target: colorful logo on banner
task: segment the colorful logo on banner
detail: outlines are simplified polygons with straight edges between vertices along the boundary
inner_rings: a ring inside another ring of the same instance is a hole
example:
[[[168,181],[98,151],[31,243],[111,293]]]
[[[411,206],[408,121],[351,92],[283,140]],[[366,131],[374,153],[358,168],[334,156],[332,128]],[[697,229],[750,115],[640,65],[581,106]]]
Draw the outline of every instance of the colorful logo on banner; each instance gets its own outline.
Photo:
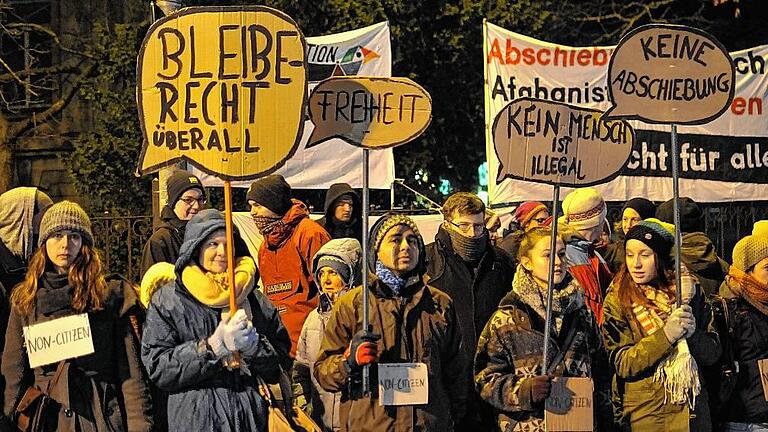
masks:
[[[582,108],[559,103],[527,98],[510,102],[497,116],[493,125],[493,140],[499,164],[497,184],[507,177],[535,182],[568,186],[583,186],[601,183],[616,177],[628,161],[634,140],[634,131],[627,121],[606,121],[600,111]]]
[[[315,45],[309,44],[307,54],[308,78],[310,82],[318,82],[331,77],[339,75],[337,68],[342,70],[344,75],[357,75],[360,70],[361,66],[366,64],[380,57],[379,53],[362,45],[358,45],[347,49],[343,52],[339,52],[340,47],[331,45]]]
[[[654,24],[635,29],[622,39],[611,57],[608,73],[609,93],[613,105],[606,113],[607,117],[618,118],[639,119],[649,123],[672,123],[684,125],[702,124],[707,123],[720,116],[729,107],[734,96],[735,71],[733,62],[727,50],[714,37],[700,30],[682,26]]]
[[[373,149],[383,149],[406,143],[419,136],[428,126],[431,120],[431,97],[423,88],[408,78],[336,77],[321,82],[310,95],[309,106],[310,119],[315,126],[306,148],[309,148],[333,138],[340,138],[353,145]]]
[[[138,170],[142,174],[150,173],[179,160],[188,160],[204,171],[228,180],[244,180],[268,174],[283,165],[297,149],[303,130],[303,107],[306,100],[307,80],[304,37],[294,21],[282,12],[262,6],[236,6],[238,7],[189,8],[156,22],[149,30],[140,52],[137,69],[138,81],[137,95],[140,119],[145,139]]]

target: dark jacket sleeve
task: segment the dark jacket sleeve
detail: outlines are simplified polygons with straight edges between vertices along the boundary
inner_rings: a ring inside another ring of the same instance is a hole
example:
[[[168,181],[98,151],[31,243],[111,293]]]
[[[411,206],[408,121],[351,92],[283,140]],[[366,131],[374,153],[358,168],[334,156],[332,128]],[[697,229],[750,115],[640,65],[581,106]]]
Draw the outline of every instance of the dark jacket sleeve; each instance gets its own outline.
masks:
[[[505,346],[500,331],[506,320],[503,315],[504,311],[497,311],[488,322],[480,336],[475,359],[474,374],[475,386],[482,399],[498,410],[506,412],[535,411],[531,397],[531,389],[532,381],[521,374],[517,373],[513,357]]]
[[[589,324],[591,326],[589,334],[590,340],[589,344],[590,348],[592,378],[594,383],[595,419],[597,430],[603,432],[609,432],[614,430],[612,405],[611,400],[611,374],[607,355],[600,328],[595,320],[594,315],[590,313],[589,316],[591,320]]]
[[[153,427],[153,413],[149,386],[147,382],[147,378],[141,366],[140,353],[140,341],[138,333],[141,319],[138,313],[140,309],[137,303],[129,312],[120,318],[120,325],[116,327],[119,332],[117,339],[124,344],[125,356],[120,359],[123,364],[121,368],[121,387],[125,408],[128,431],[151,431]]]
[[[23,325],[22,318],[19,312],[16,308],[12,308],[6,332],[6,344],[3,353],[1,370],[5,383],[3,412],[9,419],[12,418],[17,404],[28,387],[32,385],[34,381],[33,373],[29,366],[23,340]]]
[[[470,393],[471,387],[471,359],[468,359],[462,348],[462,333],[454,305],[451,300],[445,312],[445,316],[447,323],[447,331],[446,338],[441,355],[443,376],[443,383],[449,394],[454,422],[459,422],[466,413],[467,397]]]
[[[253,310],[254,326],[259,333],[259,348],[254,356],[246,359],[252,370],[256,371],[268,382],[277,384],[280,374],[281,367],[288,374],[291,369],[291,359],[289,355],[291,343],[287,330],[284,326],[274,305],[260,292],[255,292],[249,297]]]
[[[719,336],[715,330],[712,309],[700,292],[691,301],[691,305],[696,321],[696,331],[688,339],[688,344],[691,354],[699,365],[704,366],[710,366],[715,364],[719,359],[722,352],[722,348]]]
[[[160,228],[151,236],[145,245],[143,251],[141,263],[141,275],[142,277],[151,266],[158,262],[165,262],[174,263],[175,259],[172,255],[170,249],[170,245],[167,240],[169,234],[167,228]]]
[[[328,392],[338,392],[345,389],[347,380],[350,374],[350,369],[343,355],[349,344],[355,331],[356,316],[353,299],[358,297],[350,293],[341,298],[334,307],[326,327],[317,359],[314,365],[314,375],[320,386]]]
[[[666,337],[663,331],[658,331],[635,342],[634,335],[629,320],[622,311],[614,290],[611,290],[605,300],[603,311],[603,338],[609,356],[609,360],[614,367],[616,373],[620,378],[629,379],[644,374],[670,353],[672,346]]]
[[[201,340],[186,341],[182,342],[172,323],[171,313],[156,302],[157,298],[160,293],[156,293],[148,309],[146,322],[142,338],[142,360],[151,380],[162,390],[168,392],[175,392],[207,380],[222,370],[222,362],[208,360]]]

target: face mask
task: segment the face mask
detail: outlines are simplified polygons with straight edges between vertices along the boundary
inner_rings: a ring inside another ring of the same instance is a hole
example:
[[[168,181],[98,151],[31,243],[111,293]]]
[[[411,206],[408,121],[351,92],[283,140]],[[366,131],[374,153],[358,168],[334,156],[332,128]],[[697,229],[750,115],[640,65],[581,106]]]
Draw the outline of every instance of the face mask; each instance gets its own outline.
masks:
[[[448,229],[448,231],[454,251],[465,261],[476,261],[482,258],[486,248],[489,234],[487,230],[484,230],[482,236],[475,238],[470,238],[464,236],[452,229]]]
[[[256,226],[259,231],[262,235],[267,235],[275,229],[281,222],[281,218],[277,217],[258,216],[254,216],[253,219]]]

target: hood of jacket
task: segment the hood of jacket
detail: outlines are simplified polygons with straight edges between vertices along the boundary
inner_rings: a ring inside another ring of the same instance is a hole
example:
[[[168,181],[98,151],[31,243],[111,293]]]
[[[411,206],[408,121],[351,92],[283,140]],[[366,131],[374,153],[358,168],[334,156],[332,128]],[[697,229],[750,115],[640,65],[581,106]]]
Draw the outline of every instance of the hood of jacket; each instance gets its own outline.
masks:
[[[33,234],[33,217],[35,212],[37,188],[33,187],[17,187],[0,195],[0,238],[7,248],[12,254],[25,260],[29,257],[34,249],[32,242]]]
[[[359,196],[347,183],[339,183],[331,186],[327,191],[324,206],[324,215],[319,222],[335,239],[341,236],[349,236],[353,233],[355,233],[354,237],[360,239],[362,228],[362,204]],[[352,215],[349,222],[337,224],[335,217],[335,202],[344,195],[349,195],[353,203]]]
[[[337,258],[345,263],[350,268],[351,282],[351,287],[362,284],[362,266],[361,264],[362,252],[360,243],[356,239],[348,238],[341,238],[339,239],[333,239],[323,245],[314,256],[312,264],[313,273],[316,273],[319,260],[325,256],[331,256]]]
[[[165,285],[176,280],[176,274],[173,264],[165,262],[158,262],[150,267],[144,275],[141,281],[140,288],[140,302],[145,309],[148,308],[153,294],[160,288]]]
[[[690,270],[698,274],[702,273],[706,274],[707,271],[713,271],[722,272],[721,261],[716,252],[714,245],[708,237],[702,232],[693,232],[682,235],[682,247],[681,252],[683,260]]]
[[[346,194],[352,198],[354,207],[353,212],[353,218],[361,209],[361,205],[360,198],[356,192],[346,183],[339,183],[337,184],[333,184],[328,190],[325,197],[324,210],[326,217],[332,217],[333,215],[334,206],[333,205],[337,199]]]
[[[223,214],[219,210],[213,209],[205,209],[196,214],[191,220],[187,222],[184,237],[184,241],[181,246],[179,252],[179,256],[175,264],[175,271],[179,280],[183,270],[191,261],[196,260],[200,245],[206,240],[208,236],[220,229],[225,229],[225,219]],[[233,242],[235,246],[234,257],[248,256],[247,247],[242,239],[236,226],[233,226]]]

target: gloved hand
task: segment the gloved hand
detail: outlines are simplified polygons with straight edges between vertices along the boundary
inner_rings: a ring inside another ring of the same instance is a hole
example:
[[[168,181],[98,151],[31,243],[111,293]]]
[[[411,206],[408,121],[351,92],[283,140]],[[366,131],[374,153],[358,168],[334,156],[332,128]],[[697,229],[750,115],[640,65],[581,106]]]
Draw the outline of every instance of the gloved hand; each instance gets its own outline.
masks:
[[[680,339],[692,335],[695,330],[696,324],[694,315],[690,306],[684,304],[672,311],[663,327],[665,335],[671,344],[673,344]]]
[[[259,334],[253,327],[251,322],[243,309],[239,309],[226,325],[223,335],[223,340],[226,347],[230,352],[240,351],[245,356],[250,356],[254,354],[257,349]]]
[[[378,347],[376,343],[380,338],[380,335],[361,330],[354,335],[347,350],[345,351],[344,356],[351,369],[355,371],[359,370],[364,366],[378,361]]]
[[[222,319],[217,326],[214,332],[208,339],[208,344],[213,352],[217,358],[222,358],[230,354],[230,352],[225,345],[224,340],[224,335],[226,331],[227,324],[227,320]]]
[[[536,403],[541,401],[545,399],[549,394],[551,387],[551,382],[553,377],[550,375],[540,375],[528,379],[532,379],[531,392],[531,398],[532,402]]]

